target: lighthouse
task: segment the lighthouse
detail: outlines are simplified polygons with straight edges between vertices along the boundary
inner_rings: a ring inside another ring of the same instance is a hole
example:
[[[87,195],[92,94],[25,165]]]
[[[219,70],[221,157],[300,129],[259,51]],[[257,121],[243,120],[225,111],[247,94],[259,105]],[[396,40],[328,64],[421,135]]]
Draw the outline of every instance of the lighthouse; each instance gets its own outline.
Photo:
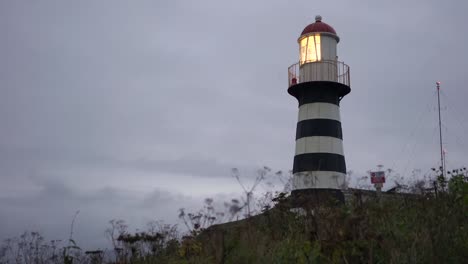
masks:
[[[346,168],[343,147],[343,135],[340,114],[340,102],[350,91],[350,73],[349,66],[338,60],[337,51],[337,45],[340,39],[333,27],[323,22],[321,16],[315,16],[315,22],[305,27],[298,39],[299,49],[299,61],[288,68],[288,93],[296,98],[299,106],[295,142],[295,151],[293,169],[292,197],[318,197],[335,198],[344,202],[344,196],[342,191],[345,187]]]

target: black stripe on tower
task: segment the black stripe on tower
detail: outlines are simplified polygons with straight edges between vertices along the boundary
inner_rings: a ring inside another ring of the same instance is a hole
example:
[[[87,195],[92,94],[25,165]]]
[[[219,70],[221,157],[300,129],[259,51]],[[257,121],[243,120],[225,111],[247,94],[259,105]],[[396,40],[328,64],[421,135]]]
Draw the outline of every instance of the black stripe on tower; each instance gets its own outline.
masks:
[[[315,81],[311,82],[306,82],[297,84],[292,86],[288,89],[288,93],[297,98],[300,106],[304,104],[318,102],[331,103],[339,106],[339,103],[342,97],[343,97],[350,92],[350,87],[343,84],[337,82],[325,81]]]
[[[307,153],[303,154],[297,155],[294,158],[293,173],[308,171],[334,171],[342,173],[346,173],[346,168],[344,156],[338,154],[330,153]]]
[[[319,136],[327,136],[342,139],[342,133],[341,122],[336,120],[328,119],[306,119],[308,120],[303,120],[297,123],[296,134],[296,140],[304,137]]]

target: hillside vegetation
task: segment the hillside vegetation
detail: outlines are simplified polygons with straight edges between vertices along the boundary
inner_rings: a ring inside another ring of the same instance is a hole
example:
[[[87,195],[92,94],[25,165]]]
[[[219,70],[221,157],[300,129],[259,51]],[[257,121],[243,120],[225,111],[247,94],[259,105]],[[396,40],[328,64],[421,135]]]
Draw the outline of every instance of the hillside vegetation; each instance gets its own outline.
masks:
[[[398,194],[378,196],[368,194],[355,196],[345,204],[331,203],[307,206],[300,210],[291,210],[290,200],[283,192],[273,199],[275,206],[271,208],[266,207],[262,213],[239,221],[216,225],[204,229],[205,223],[214,219],[206,215],[191,215],[191,233],[180,238],[175,226],[161,225],[146,232],[134,234],[127,233],[122,222],[112,222],[112,228],[107,231],[112,234],[114,245],[113,254],[107,255],[102,250],[81,252],[78,246],[70,242],[67,247],[57,248],[52,252],[49,244],[42,243],[35,233],[36,239],[31,240],[31,234],[26,234],[19,252],[18,246],[10,241],[9,248],[4,246],[0,256],[0,263],[200,263],[410,263],[465,263],[468,258],[468,182],[466,176],[461,175],[453,176],[448,183],[442,178],[435,184],[436,189],[426,193],[414,194]]]

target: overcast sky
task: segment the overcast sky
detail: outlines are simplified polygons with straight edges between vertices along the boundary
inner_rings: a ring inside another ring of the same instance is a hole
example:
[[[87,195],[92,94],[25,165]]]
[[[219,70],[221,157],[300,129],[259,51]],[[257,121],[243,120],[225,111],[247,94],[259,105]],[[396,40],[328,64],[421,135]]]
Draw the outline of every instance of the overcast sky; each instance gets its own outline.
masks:
[[[230,175],[230,168],[238,166],[246,179],[254,177],[253,170],[262,165],[285,171],[292,169],[297,111],[297,101],[287,93],[287,67],[298,60],[297,38],[304,27],[313,22],[317,14],[336,29],[341,41],[338,46],[339,59],[351,67],[351,93],[340,103],[347,166],[357,178],[380,163],[408,177],[415,168],[424,174],[439,162],[435,83],[441,80],[444,126],[448,167],[455,168],[467,165],[468,99],[468,30],[467,3],[463,1],[309,1],[264,0],[260,1],[207,1],[155,0],[151,1],[91,0],[70,1],[52,0],[31,1],[2,0],[0,7],[0,239],[16,235],[25,230],[40,230],[50,239],[66,238],[73,213],[80,209],[75,228],[78,244],[93,241],[90,246],[106,246],[103,234],[109,219],[125,218],[133,228],[139,228],[152,219],[162,219],[169,223],[177,223],[177,209],[181,207],[197,208],[206,196],[227,199],[239,192],[239,187]]]

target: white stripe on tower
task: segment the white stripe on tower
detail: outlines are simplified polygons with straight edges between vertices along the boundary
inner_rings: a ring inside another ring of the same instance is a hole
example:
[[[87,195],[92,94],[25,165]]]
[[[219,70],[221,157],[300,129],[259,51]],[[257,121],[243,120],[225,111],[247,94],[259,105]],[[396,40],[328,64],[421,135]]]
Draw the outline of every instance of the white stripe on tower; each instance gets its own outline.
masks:
[[[301,172],[295,173],[293,179],[292,186],[294,190],[300,189],[321,188],[326,188],[341,189],[345,187],[345,183],[346,175],[343,173],[332,171],[308,171],[306,172]]]
[[[311,137],[305,137],[297,139],[296,142],[295,155],[310,153],[332,153],[342,155],[344,155],[342,139],[337,138],[333,137],[321,136],[313,136]]]
[[[324,103],[319,102],[313,103],[304,104],[299,107],[298,122],[305,120],[312,119],[329,119],[333,120],[340,121],[340,110],[338,105],[330,103]]]

